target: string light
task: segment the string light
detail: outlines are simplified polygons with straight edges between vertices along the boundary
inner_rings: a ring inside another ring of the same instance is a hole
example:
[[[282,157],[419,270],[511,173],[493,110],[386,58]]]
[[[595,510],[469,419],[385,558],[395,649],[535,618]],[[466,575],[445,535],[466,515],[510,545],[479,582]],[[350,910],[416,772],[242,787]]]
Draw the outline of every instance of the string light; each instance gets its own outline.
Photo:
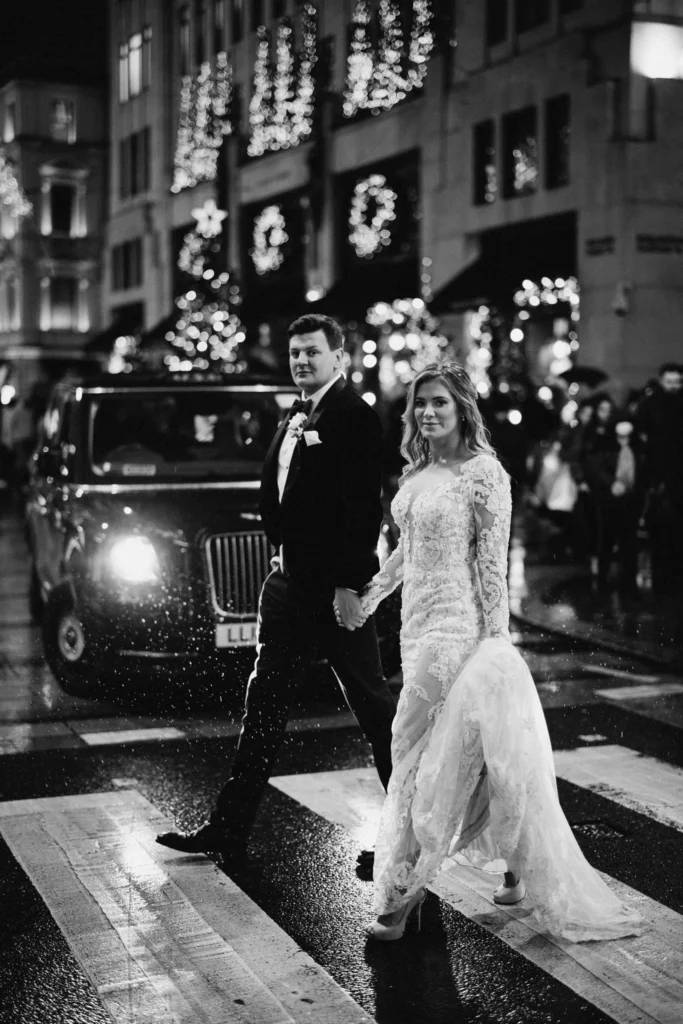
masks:
[[[0,146],[0,203],[7,214],[18,219],[24,217],[31,213],[32,207],[18,181],[15,175],[11,164],[4,149]]]
[[[392,303],[378,302],[369,309],[366,316],[366,322],[379,329],[381,338],[386,339],[386,345],[380,341],[380,348],[385,350],[380,359],[380,382],[385,389],[393,387],[397,380],[404,384],[409,382],[416,373],[439,358],[448,344],[447,338],[438,331],[438,321],[428,310],[422,298],[396,300]],[[365,355],[363,362],[370,357]]]
[[[216,57],[214,66],[208,61],[202,64],[196,76],[187,75],[182,78],[176,147],[174,161],[174,176],[170,191],[177,193],[202,181],[214,181],[217,175],[218,153],[224,136],[232,133],[233,127],[229,117],[229,111],[232,92],[232,69],[226,53],[221,51]]]
[[[302,47],[300,55],[294,52],[293,31],[289,21],[283,20],[278,26],[275,44],[275,66],[273,67],[270,52],[270,39],[266,28],[259,29],[249,116],[251,132],[247,151],[250,156],[259,156],[268,151],[276,151],[293,147],[309,136],[312,130],[315,99],[315,78],[314,69],[317,59],[318,18],[316,8],[306,3],[302,13]]]
[[[522,287],[514,294],[513,299],[516,305],[521,308],[527,307],[550,306],[555,305],[559,302],[568,302],[572,309],[571,316],[573,320],[579,320],[580,290],[578,282],[575,277],[552,279],[544,276],[539,283],[526,279],[522,282]]]
[[[375,113],[391,108],[409,93],[422,87],[427,71],[427,64],[434,45],[434,37],[431,27],[433,14],[431,0],[413,0],[411,32],[406,46],[402,24],[400,4],[394,0],[379,0],[379,39],[376,51],[371,40],[371,0],[357,0],[353,18],[353,25],[348,57],[343,109],[345,117],[353,117],[360,109],[367,109]]]
[[[289,239],[285,229],[286,223],[280,206],[274,204],[264,208],[254,220],[253,239],[253,246],[250,252],[257,274],[262,275],[277,270],[281,265],[284,259],[282,247]]]
[[[349,239],[358,257],[369,258],[391,243],[391,234],[387,225],[396,219],[395,206],[399,196],[387,185],[385,175],[373,174],[356,183],[351,201],[348,222],[350,230]],[[368,209],[372,200],[375,204],[375,213],[368,222]]]

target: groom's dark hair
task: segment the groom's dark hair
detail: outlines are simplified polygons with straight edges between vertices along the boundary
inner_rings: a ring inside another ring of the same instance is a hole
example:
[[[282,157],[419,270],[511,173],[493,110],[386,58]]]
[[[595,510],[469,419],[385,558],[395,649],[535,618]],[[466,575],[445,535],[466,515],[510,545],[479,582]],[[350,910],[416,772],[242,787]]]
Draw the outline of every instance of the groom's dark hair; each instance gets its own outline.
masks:
[[[322,330],[326,337],[330,349],[334,350],[344,347],[344,336],[341,328],[335,320],[323,314],[305,314],[291,323],[287,333],[288,340],[294,336]]]

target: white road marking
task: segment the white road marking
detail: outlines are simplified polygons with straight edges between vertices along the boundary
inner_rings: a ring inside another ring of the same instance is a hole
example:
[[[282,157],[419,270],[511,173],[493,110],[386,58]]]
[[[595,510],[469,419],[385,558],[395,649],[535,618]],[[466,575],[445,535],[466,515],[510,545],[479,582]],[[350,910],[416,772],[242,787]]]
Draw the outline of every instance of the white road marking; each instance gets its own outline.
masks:
[[[451,863],[439,876],[431,889],[456,909],[505,942],[582,997],[621,1024],[681,1024],[680,1008],[683,1003],[683,983],[680,976],[680,950],[683,946],[683,917],[634,890],[603,874],[606,883],[628,904],[635,907],[647,921],[648,929],[642,937],[583,944],[557,943],[536,931],[527,920],[529,911],[522,904],[516,907],[499,907],[493,903],[492,894],[499,877]],[[275,777],[270,781],[273,785],[319,815],[356,833],[376,827],[384,795],[374,768]],[[593,754],[606,748],[589,748]]]
[[[115,1024],[320,1024],[372,1024],[372,1020],[345,991],[206,857],[177,854],[154,843],[154,834],[171,826],[141,794],[134,791],[0,803],[0,832],[44,900]]]
[[[606,699],[620,701],[634,699],[653,698],[670,695],[683,694],[683,684],[671,682],[648,685],[603,689],[595,691],[597,695]]]
[[[660,679],[662,675],[652,675],[640,674],[624,670],[594,664],[582,663],[581,669],[586,672],[615,678],[630,679],[640,683],[653,684],[657,683]]]
[[[561,778],[591,791],[676,829],[683,831],[683,770],[619,745],[602,745],[555,752],[556,775]]]
[[[80,736],[84,743],[90,746],[102,746],[128,743],[185,739],[186,735],[184,731],[174,727],[162,727],[111,731],[81,732]]]

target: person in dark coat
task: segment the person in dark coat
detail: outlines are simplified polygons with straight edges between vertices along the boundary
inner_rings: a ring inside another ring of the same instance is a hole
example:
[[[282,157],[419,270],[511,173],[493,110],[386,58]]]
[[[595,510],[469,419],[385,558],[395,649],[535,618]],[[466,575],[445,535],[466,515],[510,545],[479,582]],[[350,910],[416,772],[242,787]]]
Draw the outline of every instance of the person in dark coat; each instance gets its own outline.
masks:
[[[598,587],[606,588],[616,548],[620,572],[620,587],[629,593],[636,590],[638,548],[637,535],[642,499],[637,455],[633,445],[634,433],[632,423],[616,418],[611,409],[609,419],[599,421],[599,425],[586,440],[583,457],[584,479],[594,502],[596,529],[597,577]]]
[[[279,750],[297,690],[316,654],[326,658],[336,675],[348,703],[372,747],[378,773],[385,789],[391,773],[391,730],[396,704],[383,675],[374,621],[363,614],[358,594],[378,570],[377,545],[383,513],[380,497],[382,437],[379,416],[346,382],[342,374],[343,334],[336,321],[316,313],[299,318],[289,327],[289,354],[292,377],[303,393],[279,428],[267,454],[261,475],[260,508],[265,532],[278,553],[275,567],[263,585],[259,607],[257,659],[248,686],[242,727],[230,777],[219,794],[208,822],[190,834],[171,832],[156,837],[161,845],[187,852],[230,850],[240,852],[245,845]]]
[[[650,536],[653,589],[662,593],[678,593],[683,579],[683,474],[683,396],[681,367],[673,362],[660,366],[658,381],[642,401],[636,413],[635,425],[644,449],[644,470],[647,493],[646,504],[646,523]]]

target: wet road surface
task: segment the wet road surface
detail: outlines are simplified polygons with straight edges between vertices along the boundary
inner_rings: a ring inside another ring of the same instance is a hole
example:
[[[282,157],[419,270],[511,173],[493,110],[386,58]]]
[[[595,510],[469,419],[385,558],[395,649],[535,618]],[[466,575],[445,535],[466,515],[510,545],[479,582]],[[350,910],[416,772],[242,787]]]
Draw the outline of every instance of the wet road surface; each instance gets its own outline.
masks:
[[[683,850],[683,758],[680,710],[683,682],[671,665],[545,630],[519,618],[513,637],[536,679],[553,741],[561,801],[586,856],[649,920],[648,932],[641,938],[562,949],[529,931],[522,906],[508,913],[489,902],[497,880],[460,870],[440,878],[427,898],[421,931],[386,945],[367,943],[362,930],[371,917],[372,887],[354,870],[357,851],[372,842],[381,797],[367,747],[321,667],[306,688],[260,811],[246,862],[176,855],[152,843],[164,820],[189,829],[203,822],[230,763],[238,728],[240,687],[219,680],[211,692],[170,702],[154,693],[127,701],[89,701],[63,696],[43,665],[39,631],[28,619],[28,574],[20,521],[6,516],[0,520],[0,752],[0,1021],[15,1024],[168,1021],[292,1021],[400,1024],[472,1022],[679,1021],[683,995],[679,955],[683,940],[683,899],[679,867]]]

